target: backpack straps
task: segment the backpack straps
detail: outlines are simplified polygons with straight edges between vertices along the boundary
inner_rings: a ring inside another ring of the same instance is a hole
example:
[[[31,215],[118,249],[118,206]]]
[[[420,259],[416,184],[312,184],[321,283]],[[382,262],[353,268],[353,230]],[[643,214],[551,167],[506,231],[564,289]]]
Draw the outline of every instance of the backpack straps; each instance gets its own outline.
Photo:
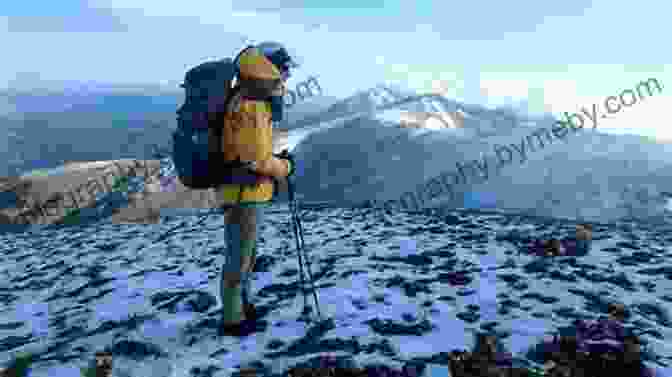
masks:
[[[208,125],[215,130],[221,130],[224,120],[224,116],[228,111],[229,106],[231,101],[235,95],[240,91],[240,87],[237,85],[227,91],[227,95],[223,104],[222,107],[212,114],[208,114]]]
[[[236,56],[233,61],[234,67],[234,77],[240,79],[240,68],[239,64],[241,55],[246,51],[250,49],[256,47],[253,45],[248,45],[248,46],[240,50],[240,51]]]

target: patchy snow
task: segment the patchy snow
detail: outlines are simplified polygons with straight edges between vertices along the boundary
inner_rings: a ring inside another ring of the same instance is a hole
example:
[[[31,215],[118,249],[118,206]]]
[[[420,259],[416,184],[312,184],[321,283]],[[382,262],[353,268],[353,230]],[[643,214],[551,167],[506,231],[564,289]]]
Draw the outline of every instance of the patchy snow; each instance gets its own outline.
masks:
[[[656,331],[658,335],[642,335],[646,345],[646,365],[670,372],[669,364],[672,359],[672,325],[667,308],[672,300],[672,283],[663,277],[672,251],[669,227],[652,230],[637,225],[597,227],[589,256],[546,261],[518,250],[498,237],[518,229],[533,235],[564,237],[571,228],[570,224],[538,222],[503,215],[481,215],[462,210],[438,216],[385,213],[381,210],[324,208],[303,210],[303,225],[308,256],[323,318],[333,321],[322,330],[298,319],[304,301],[299,286],[298,264],[286,206],[278,204],[269,211],[262,235],[252,296],[263,315],[264,328],[244,339],[216,336],[218,259],[225,251],[221,216],[171,218],[158,225],[125,225],[99,224],[1,236],[0,249],[5,294],[0,295],[0,363],[19,351],[31,351],[38,357],[32,368],[32,377],[52,376],[87,364],[95,352],[107,347],[114,352],[114,367],[117,373],[134,377],[187,375],[192,368],[220,368],[217,375],[225,375],[254,361],[277,371],[329,353],[351,356],[360,366],[380,362],[397,367],[409,360],[427,360],[441,352],[472,348],[473,335],[485,322],[494,321],[507,349],[520,358],[547,334],[577,318],[593,319],[605,314],[604,302],[621,301],[633,311],[627,325]],[[307,302],[313,306],[312,321],[318,320],[310,293]]]

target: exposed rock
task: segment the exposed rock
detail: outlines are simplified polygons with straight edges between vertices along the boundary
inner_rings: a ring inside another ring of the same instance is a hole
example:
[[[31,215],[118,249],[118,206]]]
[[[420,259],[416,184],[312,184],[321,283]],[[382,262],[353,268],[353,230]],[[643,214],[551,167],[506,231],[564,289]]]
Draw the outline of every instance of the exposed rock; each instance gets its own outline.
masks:
[[[5,179],[3,188],[7,190],[14,190],[18,199],[18,208],[8,208],[1,211],[0,221],[12,224],[53,224],[62,221],[69,213],[68,209],[86,208],[95,204],[97,197],[106,193],[112,191],[111,185],[114,178],[128,176],[149,176],[157,174],[159,167],[159,161],[116,160],[85,163],[69,163],[66,167],[64,174],[57,174],[49,176],[33,176],[11,179]]]

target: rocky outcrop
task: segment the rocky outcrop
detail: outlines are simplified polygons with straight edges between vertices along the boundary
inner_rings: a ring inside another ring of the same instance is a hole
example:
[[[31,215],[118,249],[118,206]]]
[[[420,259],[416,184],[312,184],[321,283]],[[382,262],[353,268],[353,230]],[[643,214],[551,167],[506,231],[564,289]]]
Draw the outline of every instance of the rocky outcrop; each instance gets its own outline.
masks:
[[[64,168],[64,173],[48,176],[33,176],[13,178],[5,178],[2,187],[2,191],[13,191],[17,197],[16,206],[0,210],[0,221],[8,222],[12,224],[52,224],[61,221],[71,210],[87,208],[95,204],[97,198],[113,190],[111,186],[117,177],[142,176],[148,177],[158,174],[160,166],[159,161],[149,160],[115,160],[88,163],[72,164]]]

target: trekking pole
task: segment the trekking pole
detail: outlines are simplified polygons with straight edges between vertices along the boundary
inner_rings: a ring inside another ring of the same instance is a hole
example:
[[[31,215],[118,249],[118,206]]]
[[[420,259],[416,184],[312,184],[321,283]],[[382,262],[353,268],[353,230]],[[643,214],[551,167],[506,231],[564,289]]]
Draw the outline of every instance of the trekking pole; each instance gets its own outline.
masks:
[[[300,277],[301,281],[301,288],[304,298],[304,303],[303,314],[307,314],[308,310],[307,296],[305,289],[306,289],[304,276],[303,265],[301,250],[303,245],[301,245],[299,239],[300,233],[298,233],[296,221],[294,217],[294,206],[295,202],[293,200],[293,189],[289,189],[290,194],[290,201],[289,203],[292,220],[292,224],[297,246],[297,260],[299,264]],[[289,177],[288,179],[288,187],[289,185]]]
[[[305,290],[305,282],[303,272],[303,259],[306,258],[306,268],[318,315],[321,319],[321,313],[312,275],[309,262],[307,259],[307,255],[302,255],[302,250],[305,254],[304,244],[303,231],[298,212],[298,204],[295,197],[294,186],[288,176],[287,180],[288,184],[288,190],[293,227],[296,240],[297,249],[299,264],[301,279],[302,289],[304,296],[304,307],[303,314],[307,314],[308,311],[307,298]]]
[[[301,240],[301,249],[303,252],[303,259],[305,266],[305,268],[308,274],[310,285],[311,290],[312,290],[317,312],[319,317],[321,318],[321,314],[318,300],[314,284],[314,280],[311,269],[311,263],[308,257],[307,252],[304,246],[305,244],[304,235],[302,225],[300,221],[300,207],[296,201],[294,203],[293,219],[294,217],[295,228],[298,232],[299,237],[296,238]]]

